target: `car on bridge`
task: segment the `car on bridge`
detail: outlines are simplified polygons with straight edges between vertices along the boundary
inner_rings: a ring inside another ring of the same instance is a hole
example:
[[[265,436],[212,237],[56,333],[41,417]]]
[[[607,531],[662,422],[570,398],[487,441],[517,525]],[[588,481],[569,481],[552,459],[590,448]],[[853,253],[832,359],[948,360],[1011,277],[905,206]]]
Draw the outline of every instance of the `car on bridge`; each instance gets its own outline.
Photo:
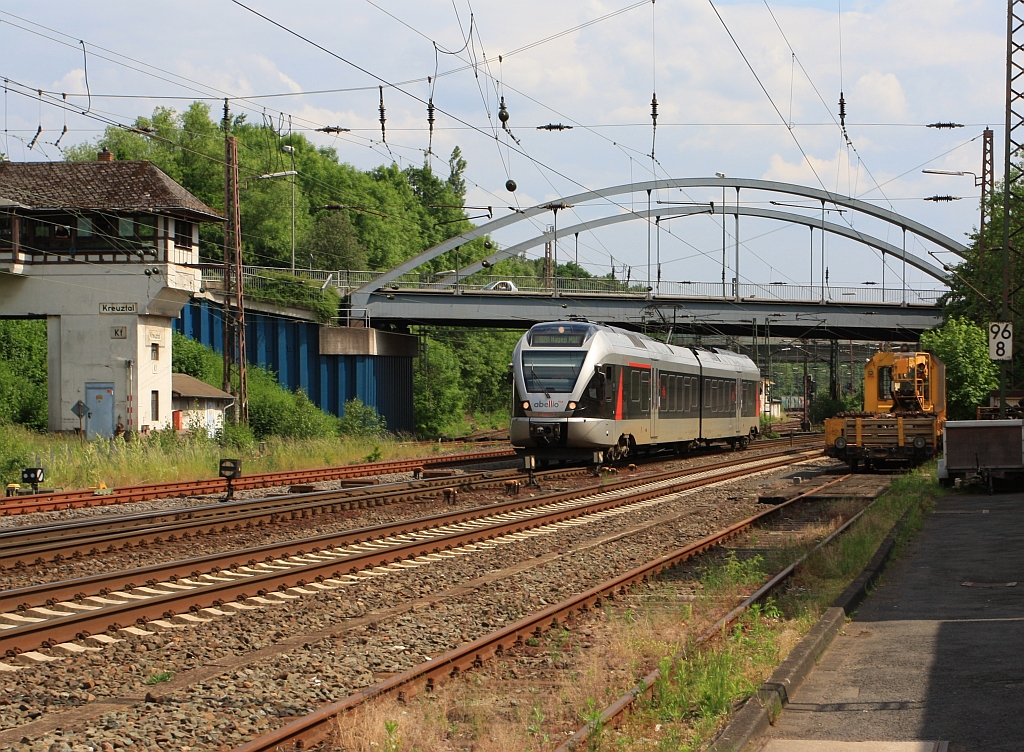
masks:
[[[483,290],[494,291],[517,292],[518,288],[514,282],[507,280],[502,280],[489,283],[483,287]]]

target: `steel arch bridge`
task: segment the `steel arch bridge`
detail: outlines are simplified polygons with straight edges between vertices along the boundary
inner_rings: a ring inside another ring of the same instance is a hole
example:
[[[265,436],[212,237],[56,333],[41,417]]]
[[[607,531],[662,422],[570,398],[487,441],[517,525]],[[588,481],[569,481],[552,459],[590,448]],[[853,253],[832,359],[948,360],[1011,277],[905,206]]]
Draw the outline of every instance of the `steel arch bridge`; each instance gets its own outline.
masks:
[[[465,282],[465,278],[501,261],[553,240],[623,222],[714,214],[739,217],[753,217],[804,226],[847,239],[896,259],[944,284],[948,276],[943,268],[906,250],[906,234],[963,257],[966,246],[912,219],[861,200],[828,191],[795,184],[754,179],[714,177],[666,179],[632,183],[566,196],[483,224],[436,245],[350,292],[351,315],[375,322],[428,323],[455,325],[522,325],[574,316],[635,328],[668,321],[680,330],[746,333],[758,319],[770,320],[773,331],[788,336],[801,336],[806,330],[841,338],[915,340],[921,331],[941,321],[935,303],[938,293],[923,295],[906,289],[870,290],[822,287],[789,288],[733,283],[730,287],[671,282],[653,291],[647,287],[609,290],[585,289],[561,277],[547,290],[495,292]],[[410,279],[416,268],[472,240],[552,212],[588,202],[607,200],[609,215],[543,232],[508,246],[437,280]],[[700,204],[625,211],[613,198],[621,195],[676,189],[714,188],[734,189],[736,201],[733,205]],[[740,203],[742,190],[808,199],[821,205],[821,217]],[[837,223],[824,220],[825,210],[831,207],[873,219],[889,230],[898,229],[905,239],[899,246],[856,228],[856,222]]]

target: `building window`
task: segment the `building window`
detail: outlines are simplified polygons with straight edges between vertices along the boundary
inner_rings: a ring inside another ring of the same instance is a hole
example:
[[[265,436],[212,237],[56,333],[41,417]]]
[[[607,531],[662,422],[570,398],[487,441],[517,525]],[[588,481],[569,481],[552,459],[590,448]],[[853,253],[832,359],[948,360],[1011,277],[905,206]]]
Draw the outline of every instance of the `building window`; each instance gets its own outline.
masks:
[[[77,236],[80,238],[91,238],[93,234],[93,222],[91,218],[87,217],[79,217],[77,220]]]
[[[160,347],[158,343],[151,343],[151,360],[155,361],[159,361],[159,347]]]
[[[120,237],[126,238],[130,238],[134,237],[135,231],[133,218],[129,217],[118,217],[118,233]]]
[[[181,220],[175,220],[175,246],[179,248],[191,249],[193,244],[193,236],[192,223]]]
[[[138,219],[138,237],[146,239],[152,239],[156,235],[155,221],[155,217],[149,216],[140,216]]]
[[[151,392],[151,421],[155,422],[159,421],[159,391],[155,390]]]

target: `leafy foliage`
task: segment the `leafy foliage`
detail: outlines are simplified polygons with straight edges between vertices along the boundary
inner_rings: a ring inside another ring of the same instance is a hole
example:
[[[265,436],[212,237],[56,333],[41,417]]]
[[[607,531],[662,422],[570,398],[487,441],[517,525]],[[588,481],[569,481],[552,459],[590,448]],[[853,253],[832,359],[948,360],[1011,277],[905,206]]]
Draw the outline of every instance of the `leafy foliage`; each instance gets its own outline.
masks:
[[[921,339],[921,346],[934,353],[945,364],[947,388],[947,415],[952,420],[976,418],[976,407],[987,402],[990,391],[998,385],[998,368],[988,357],[987,331],[966,318],[951,317],[941,327],[924,333]]]
[[[283,137],[267,123],[253,124],[240,115],[230,122],[230,133],[238,139],[244,260],[251,265],[291,267],[292,179],[295,189],[296,258],[298,265],[333,269],[369,267],[373,269],[387,269],[470,227],[463,210],[466,163],[457,147],[452,154],[447,179],[434,174],[429,165],[401,169],[394,164],[363,172],[351,165],[340,163],[335,149],[316,146],[299,133]],[[133,126],[152,133],[154,137],[111,127],[96,141],[73,146],[66,151],[68,160],[94,160],[97,149],[108,148],[117,159],[149,160],[210,206],[223,209],[224,124],[212,119],[209,104],[195,102],[182,112],[159,106],[150,117],[139,117]],[[205,262],[222,259],[222,227],[204,223],[200,232],[200,256]],[[480,238],[459,249],[463,262],[486,255]],[[445,270],[454,264],[454,252],[429,264],[427,271]],[[292,157],[297,176],[260,180],[259,176],[292,169]],[[330,212],[322,208],[331,204],[352,208]],[[283,153],[283,145],[293,146],[294,154]]]
[[[322,284],[299,276],[294,276],[287,272],[272,272],[262,271],[251,286],[247,285],[246,294],[249,299],[266,302],[282,306],[296,306],[308,309],[315,313],[319,322],[325,323],[337,315],[340,302],[340,296],[335,287],[327,286],[322,288]]]
[[[821,424],[826,419],[834,416],[841,412],[858,411],[863,410],[863,394],[833,399],[826,393],[818,393],[809,406],[808,416],[811,424]]]
[[[0,321],[0,423],[18,423],[34,429],[43,430],[47,427],[47,341],[45,321],[29,320],[25,321]]]
[[[373,437],[380,437],[386,432],[386,420],[378,414],[374,407],[365,405],[360,399],[354,398],[345,403],[343,414],[339,420],[338,427],[339,433],[344,436]]]
[[[218,388],[222,387],[223,361],[222,357],[209,348],[196,341],[192,340],[174,331],[172,343],[172,371],[178,373],[184,373]]]
[[[521,335],[519,331],[496,330],[438,329],[430,332],[424,341],[415,371],[415,419],[417,431],[423,435],[432,436],[443,434],[459,423],[466,413],[477,414],[507,413],[511,403],[511,389],[505,378],[513,349]]]

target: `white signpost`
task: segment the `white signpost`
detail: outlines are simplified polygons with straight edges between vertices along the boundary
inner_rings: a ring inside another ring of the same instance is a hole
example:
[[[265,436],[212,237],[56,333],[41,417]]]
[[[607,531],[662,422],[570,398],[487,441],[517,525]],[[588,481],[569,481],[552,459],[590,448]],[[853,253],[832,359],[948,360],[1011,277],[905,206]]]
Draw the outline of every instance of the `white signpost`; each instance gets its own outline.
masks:
[[[1009,322],[991,322],[988,326],[989,352],[990,359],[996,361],[1011,361],[1013,349],[1013,324]]]

